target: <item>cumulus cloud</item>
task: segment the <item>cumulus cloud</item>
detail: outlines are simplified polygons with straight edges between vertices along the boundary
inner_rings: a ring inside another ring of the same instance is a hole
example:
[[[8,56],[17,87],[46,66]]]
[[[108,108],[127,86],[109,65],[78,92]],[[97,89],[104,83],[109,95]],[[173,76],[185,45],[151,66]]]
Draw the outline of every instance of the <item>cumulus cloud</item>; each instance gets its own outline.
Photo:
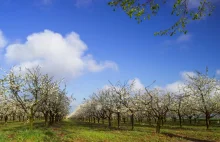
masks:
[[[180,73],[181,76],[183,80],[189,80],[189,77],[193,77],[197,75],[193,72],[184,71]]]
[[[181,90],[180,89],[185,86],[183,81],[177,81],[166,85],[163,89],[168,91],[171,92],[176,93],[177,92],[181,92]]]
[[[168,46],[179,45],[177,46],[183,47],[184,44],[186,44],[185,47],[189,47],[186,45],[190,43],[188,42],[190,42],[192,38],[192,34],[188,34],[190,33],[186,34],[183,34],[176,38],[177,39],[171,40],[165,40],[163,43],[163,45]]]
[[[220,75],[220,69],[215,72],[217,73],[215,74]]]
[[[136,78],[128,80],[127,85],[133,85],[132,88],[133,91],[144,91],[145,89],[144,83],[143,85],[141,81],[139,78]],[[102,89],[100,90],[107,90],[111,88],[113,86],[110,84],[108,85],[104,85]],[[116,85],[115,88],[117,90],[121,89],[120,88],[120,87]],[[116,84],[119,84],[117,83],[121,84],[121,82],[117,82]],[[122,84],[124,85],[123,82]]]
[[[0,48],[2,48],[6,46],[7,45],[7,41],[4,35],[3,34],[3,33],[0,29]]]
[[[8,63],[15,64],[17,68],[21,66],[21,68],[29,68],[36,67],[37,65],[41,66],[43,71],[55,76],[64,77],[77,77],[82,74],[86,72],[98,72],[108,68],[115,70],[117,70],[117,64],[111,61],[104,61],[98,62],[94,59],[92,55],[85,55],[85,53],[88,48],[86,44],[82,41],[77,33],[73,32],[70,33],[65,36],[62,35],[49,30],[44,30],[43,32],[35,33],[28,36],[25,43],[21,43],[11,44],[7,46],[6,50],[5,57]]]
[[[134,91],[143,90],[145,89],[145,87],[142,83],[139,78],[135,78],[133,79],[128,81],[128,84],[132,85],[130,84],[134,83],[133,88]]]
[[[186,42],[191,40],[192,35],[190,34],[183,34],[177,38],[176,42],[180,43],[181,42]]]
[[[190,76],[192,72],[182,72],[180,73],[182,78],[182,79],[174,82],[172,83],[170,83],[164,86],[155,86],[152,88],[157,88],[163,90],[164,90],[175,93],[180,92],[182,91],[180,89],[185,86],[183,79],[184,79],[186,78],[185,75],[189,73],[190,73]],[[137,78],[133,79],[128,81],[130,82],[127,83],[131,84],[134,80],[135,83],[133,87],[134,92],[135,91],[140,90],[144,91],[145,87],[144,84],[142,84],[141,80]]]
[[[165,90],[166,90],[170,92],[176,93],[178,92],[180,93],[184,91],[180,89],[182,88],[186,85],[185,84],[184,82],[189,80],[189,77],[192,77],[197,75],[193,72],[189,71],[183,71],[179,73],[181,74],[180,75],[181,79],[176,81],[172,83],[170,83],[166,85],[163,87],[158,87]]]

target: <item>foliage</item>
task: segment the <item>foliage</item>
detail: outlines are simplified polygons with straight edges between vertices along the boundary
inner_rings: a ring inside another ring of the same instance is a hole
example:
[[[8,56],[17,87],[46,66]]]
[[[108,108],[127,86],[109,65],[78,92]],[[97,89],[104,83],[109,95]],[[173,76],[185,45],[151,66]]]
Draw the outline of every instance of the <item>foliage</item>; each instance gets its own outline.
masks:
[[[194,72],[193,76],[189,76],[185,82],[185,84],[180,87],[178,92],[169,92],[166,90],[160,88],[156,88],[148,86],[145,89],[141,88],[138,90],[134,88],[135,82],[125,83],[123,84],[119,82],[114,85],[112,83],[107,87],[103,89],[96,92],[79,107],[74,114],[73,118],[80,120],[92,122],[93,120],[94,124],[98,119],[98,124],[101,118],[103,122],[107,117],[110,129],[112,125],[112,120],[117,120],[119,129],[121,121],[125,123],[126,121],[130,121],[132,131],[134,128],[134,121],[136,120],[140,123],[146,119],[150,126],[154,120],[156,123],[156,132],[160,134],[160,129],[168,119],[173,119],[174,123],[178,117],[180,127],[182,127],[183,119],[188,119],[191,124],[193,119],[196,123],[201,118],[206,119],[206,126],[209,130],[210,123],[210,119],[216,116],[219,116],[220,102],[219,100],[220,96],[219,86],[219,82],[216,78],[212,78],[208,76],[208,69],[205,74],[198,72]]]
[[[214,6],[211,0],[201,0],[197,8],[191,8],[189,4],[189,0],[175,0],[173,4],[171,15],[174,15],[179,17],[179,18],[170,28],[157,32],[153,33],[156,35],[169,35],[171,36],[177,33],[177,32],[181,32],[185,34],[187,33],[186,25],[192,20],[200,20],[205,17],[211,15],[214,9]],[[149,19],[153,16],[157,15],[161,6],[162,5],[167,3],[170,1],[164,0],[110,0],[109,5],[115,8],[119,7],[124,11],[125,11],[130,18],[135,17],[139,24],[144,19]]]
[[[67,97],[67,93],[65,87],[63,89],[61,88],[62,82],[54,80],[52,76],[50,78],[48,74],[44,74],[40,71],[40,67],[30,69],[22,70],[16,70],[14,68],[4,74],[1,79],[0,94],[0,115],[1,121],[3,118],[6,124],[9,118],[13,118],[13,121],[17,120],[22,121],[27,121],[30,125],[31,130],[33,126],[34,119],[43,117],[45,120],[45,125],[49,125],[62,120],[69,112],[70,99]]]

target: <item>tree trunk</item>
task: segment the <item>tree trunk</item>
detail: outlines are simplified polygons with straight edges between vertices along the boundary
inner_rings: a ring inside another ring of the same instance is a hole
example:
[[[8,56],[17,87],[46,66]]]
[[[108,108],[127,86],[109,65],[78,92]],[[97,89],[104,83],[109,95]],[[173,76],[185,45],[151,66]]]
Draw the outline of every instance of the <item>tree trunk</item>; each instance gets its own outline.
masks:
[[[33,129],[34,116],[33,107],[31,107],[30,112],[29,119],[30,129]]]
[[[174,122],[176,122],[176,117],[173,118]]]
[[[15,113],[13,113],[13,117],[12,118],[14,123],[15,119]]]
[[[5,119],[4,117],[5,121],[6,124],[8,120],[8,115],[5,115]]]
[[[49,121],[50,125],[54,124],[54,113],[53,115],[52,111],[50,111]]]
[[[158,117],[156,129],[156,133],[160,133],[161,123],[162,118],[160,117]]]
[[[195,117],[194,119],[194,123],[196,124],[197,123],[197,119]]]
[[[207,111],[206,116],[206,127],[208,131],[210,124],[210,115]]]
[[[152,123],[152,122],[150,117],[148,117],[148,122],[151,127]]]
[[[178,111],[179,122],[179,126],[182,127],[182,118],[179,112]]]
[[[192,123],[192,116],[189,116],[189,122],[191,126]]]
[[[132,130],[134,130],[134,114],[132,112],[131,119]]]
[[[45,126],[49,126],[48,123],[48,113],[47,111],[44,115],[45,122]]]
[[[111,121],[112,114],[110,113],[108,118],[109,128],[112,126]]]
[[[102,124],[104,124],[104,118],[102,118]]]
[[[93,117],[94,123],[96,123],[96,121],[95,117]]]
[[[59,122],[59,115],[57,113],[55,116],[55,123]]]
[[[123,118],[124,125],[126,122],[126,118]]]
[[[118,112],[117,114],[117,118],[118,124],[117,122],[118,126],[118,130],[120,127],[120,112]]]
[[[52,119],[52,124],[54,124],[54,114],[52,114],[51,121]]]

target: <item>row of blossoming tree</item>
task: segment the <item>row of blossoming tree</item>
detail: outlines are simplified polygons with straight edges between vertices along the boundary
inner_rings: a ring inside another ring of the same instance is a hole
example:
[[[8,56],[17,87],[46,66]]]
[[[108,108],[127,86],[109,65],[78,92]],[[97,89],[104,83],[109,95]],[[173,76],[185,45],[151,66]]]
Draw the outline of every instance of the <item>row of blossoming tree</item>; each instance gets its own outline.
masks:
[[[0,87],[0,120],[7,123],[8,119],[15,121],[24,121],[29,123],[32,130],[33,126],[34,119],[44,119],[46,127],[53,124],[53,123],[61,121],[68,113],[69,110],[70,100],[67,96],[67,92],[64,85],[62,80],[60,81],[55,80],[54,78],[47,74],[43,74],[40,69],[40,66],[35,68],[22,70],[14,68],[9,71],[5,71],[1,70]]]
[[[89,99],[85,99],[85,101],[76,111],[73,116],[73,118],[89,122],[96,121],[104,123],[106,119],[110,128],[112,125],[112,119],[117,120],[117,127],[120,128],[121,124],[119,123],[124,122],[129,118],[133,130],[135,121],[143,122],[141,121],[146,120],[150,125],[153,119],[156,123],[156,132],[160,134],[160,129],[164,122],[168,119],[175,121],[178,120],[181,128],[182,126],[182,119],[187,118],[191,124],[193,120],[205,119],[207,129],[209,129],[210,123],[210,119],[220,114],[220,87],[219,80],[214,77],[210,77],[208,74],[208,70],[207,68],[206,73],[196,72],[192,75],[188,75],[188,76],[184,84],[180,85],[177,92],[170,92],[162,88],[149,86],[142,89],[135,90],[135,80],[131,83],[123,83],[125,84],[119,82],[114,85],[112,83],[107,87],[98,91],[92,95]]]

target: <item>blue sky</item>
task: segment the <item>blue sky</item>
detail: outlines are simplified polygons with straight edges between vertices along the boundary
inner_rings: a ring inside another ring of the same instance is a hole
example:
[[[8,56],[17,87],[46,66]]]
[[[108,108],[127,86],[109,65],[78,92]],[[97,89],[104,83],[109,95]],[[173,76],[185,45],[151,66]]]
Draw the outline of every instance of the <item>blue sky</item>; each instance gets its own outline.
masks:
[[[113,11],[113,9],[107,5],[108,0],[41,0],[6,0],[2,0],[0,6],[0,66],[4,68],[8,68],[14,65],[29,66],[36,65],[37,63],[50,66],[45,70],[55,75],[66,76],[69,94],[73,93],[77,100],[73,106],[77,105],[85,98],[92,94],[97,88],[101,88],[107,84],[109,79],[113,83],[119,80],[123,81],[127,80],[136,79],[144,85],[148,85],[154,80],[156,80],[156,85],[164,87],[171,86],[183,79],[182,73],[198,70],[204,71],[206,66],[208,66],[211,74],[220,76],[220,64],[219,60],[220,46],[220,21],[219,17],[220,11],[220,2],[215,0],[216,9],[212,16],[200,21],[193,21],[188,26],[189,33],[185,36],[178,34],[172,37],[167,36],[159,37],[155,37],[153,33],[160,30],[165,29],[172,25],[176,18],[169,15],[172,7],[168,4],[164,6],[156,17],[152,17],[152,20],[143,22],[139,25],[134,19],[130,19],[125,13],[120,10]],[[66,35],[70,35],[71,39],[68,39]],[[65,67],[70,64],[73,67]],[[47,46],[48,39],[50,44]],[[2,41],[8,41],[3,44]],[[62,42],[62,46],[58,45]],[[30,37],[28,41],[27,37]]]

